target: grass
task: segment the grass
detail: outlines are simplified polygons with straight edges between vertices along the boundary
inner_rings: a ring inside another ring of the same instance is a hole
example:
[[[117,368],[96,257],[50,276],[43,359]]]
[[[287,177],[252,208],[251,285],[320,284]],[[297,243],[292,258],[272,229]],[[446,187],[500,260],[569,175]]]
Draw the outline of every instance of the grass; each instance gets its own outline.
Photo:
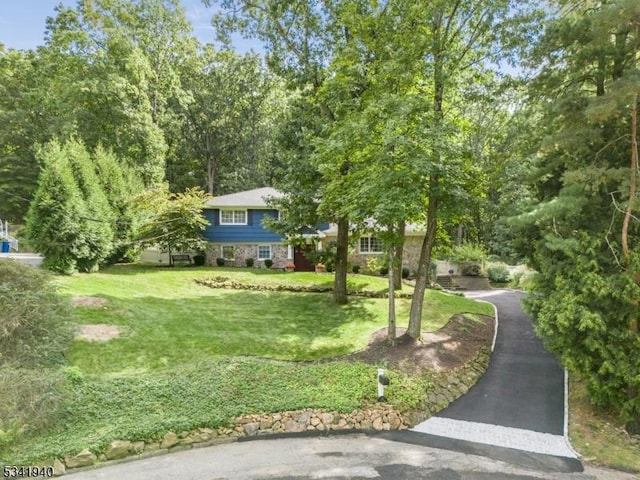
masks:
[[[221,269],[140,269],[136,267],[117,266],[102,273],[61,278],[62,291],[69,295],[87,295],[104,297],[109,301],[104,308],[76,308],[74,322],[81,324],[106,323],[120,326],[126,335],[106,343],[75,342],[71,351],[71,363],[87,373],[147,372],[217,356],[257,356],[282,360],[312,360],[341,355],[365,347],[371,332],[386,325],[387,300],[358,297],[352,297],[348,305],[338,307],[332,303],[331,294],[272,292],[214,289],[196,284],[193,280],[218,274]],[[423,330],[432,331],[442,327],[454,313],[466,312],[488,314],[493,312],[491,306],[457,296],[435,291],[427,291]],[[237,281],[297,282],[303,284],[313,281],[331,281],[332,275],[300,274],[261,274],[241,269],[224,273]],[[378,289],[385,279],[357,275],[349,280],[361,289],[370,288]],[[398,318],[408,318],[410,300],[397,300]]]
[[[617,413],[597,408],[590,403],[586,388],[586,383],[573,374],[570,376],[569,401],[570,420],[569,427],[571,445],[583,456],[585,460],[596,465],[607,466],[627,471],[640,472],[640,439],[634,442],[625,431],[622,423]]]
[[[157,439],[170,430],[178,432],[197,427],[225,425],[240,414],[315,408],[348,412],[376,401],[376,368],[362,363],[330,362],[291,362],[332,357],[364,347],[373,330],[386,326],[387,299],[351,297],[348,306],[334,306],[330,294],[250,291],[215,289],[196,284],[195,279],[222,275],[236,281],[266,284],[331,284],[334,276],[302,273],[286,274],[258,270],[211,268],[166,268],[130,266],[115,266],[101,272],[58,278],[61,291],[66,296],[96,296],[108,299],[104,307],[75,307],[72,321],[78,324],[106,323],[120,326],[124,335],[103,344],[74,340],[64,372],[69,382],[64,414],[50,428],[3,448],[0,462],[27,464],[56,456],[60,457],[88,448],[98,453],[114,439],[143,440]],[[439,329],[455,313],[493,314],[492,306],[438,291],[427,291],[423,329]],[[391,384],[385,394],[402,411],[417,407],[431,383],[429,374],[413,378],[390,370]],[[349,288],[378,291],[386,286],[386,279],[354,275],[349,277]],[[409,300],[397,300],[398,321],[408,318]]]

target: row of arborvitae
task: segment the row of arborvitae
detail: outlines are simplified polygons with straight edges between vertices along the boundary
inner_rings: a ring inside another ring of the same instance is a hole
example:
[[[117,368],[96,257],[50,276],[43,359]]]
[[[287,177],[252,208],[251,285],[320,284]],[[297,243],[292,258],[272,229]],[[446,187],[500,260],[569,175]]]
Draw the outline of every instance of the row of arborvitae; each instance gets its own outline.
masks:
[[[455,370],[441,373],[435,377],[433,386],[425,395],[425,400],[419,411],[415,411],[405,415],[395,410],[394,406],[389,404],[376,404],[366,408],[348,413],[340,413],[311,409],[262,414],[249,414],[235,418],[230,426],[214,428],[198,428],[190,431],[174,432],[170,431],[160,438],[144,441],[115,440],[102,452],[97,453],[85,448],[79,453],[60,458],[51,459],[43,464],[53,466],[57,475],[65,473],[66,469],[86,467],[102,462],[120,459],[131,456],[152,455],[162,452],[201,447],[233,441],[238,437],[266,435],[277,433],[298,433],[311,431],[329,433],[333,431],[354,430],[384,431],[403,430],[441,410],[454,400],[465,393],[485,373],[491,355],[488,349],[482,348],[473,360]]]
[[[49,143],[39,150],[39,157],[42,167],[37,190],[31,203],[26,219],[26,234],[30,247],[45,256],[44,267],[60,273],[69,273],[77,270],[86,272],[95,271],[102,263],[112,263],[126,256],[131,243],[133,232],[133,214],[131,202],[132,195],[142,190],[142,183],[132,170],[108,151],[98,147],[91,155],[82,143],[72,140],[62,145],[55,141]]]

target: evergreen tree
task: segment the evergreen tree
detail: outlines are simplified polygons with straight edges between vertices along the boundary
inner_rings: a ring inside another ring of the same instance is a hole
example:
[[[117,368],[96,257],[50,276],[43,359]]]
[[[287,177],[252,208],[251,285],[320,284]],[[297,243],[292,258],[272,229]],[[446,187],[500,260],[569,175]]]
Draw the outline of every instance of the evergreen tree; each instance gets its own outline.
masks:
[[[637,106],[640,83],[636,59],[640,48],[640,3],[620,0],[604,3],[589,2],[570,6],[548,29],[534,59],[535,63],[544,66],[531,92],[545,114],[540,125],[545,136],[533,187],[537,193],[537,201],[519,220],[522,250],[539,273],[528,306],[548,347],[559,355],[566,366],[586,376],[592,400],[599,405],[614,406],[621,411],[629,433],[640,433],[640,336],[638,332],[640,285],[638,246],[640,242],[640,225],[637,220]]]
[[[79,270],[85,272],[96,271],[101,263],[110,255],[113,247],[115,217],[97,175],[94,163],[89,153],[83,144],[74,139],[65,143],[62,149],[68,160],[74,176],[75,181],[82,195],[85,205],[86,214],[84,218],[84,237],[89,247],[89,252],[85,255],[77,258],[77,265]]]
[[[133,243],[137,222],[133,200],[136,195],[144,189],[142,181],[133,168],[129,167],[126,162],[120,160],[111,152],[98,145],[93,156],[98,178],[110,207],[115,220],[113,231],[114,235],[112,252],[106,259],[106,263],[114,263],[121,260],[130,260],[136,256],[136,249]]]
[[[30,245],[38,252],[45,256],[43,267],[61,273],[72,273],[76,268],[78,259],[90,256],[90,247],[85,238],[85,221],[87,213],[82,193],[76,184],[72,170],[66,155],[59,143],[51,142],[41,149],[38,156],[43,165],[43,169],[39,177],[38,186],[26,217],[26,232]]]

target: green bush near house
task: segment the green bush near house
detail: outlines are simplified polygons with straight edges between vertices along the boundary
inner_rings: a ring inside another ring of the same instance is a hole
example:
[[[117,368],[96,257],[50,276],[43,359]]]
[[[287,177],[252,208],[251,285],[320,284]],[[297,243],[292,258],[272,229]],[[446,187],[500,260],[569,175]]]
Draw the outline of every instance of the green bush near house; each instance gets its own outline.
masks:
[[[509,281],[510,277],[510,273],[509,269],[507,265],[503,263],[493,263],[487,270],[487,274],[490,280],[491,281],[497,283],[505,283]]]
[[[402,268],[402,272],[401,274],[403,279],[407,279],[410,275],[410,270],[408,267],[404,267]]]
[[[217,257],[219,258],[216,258],[216,265],[219,267],[223,267],[225,264],[225,259],[221,257]]]
[[[247,258],[246,257],[245,262],[246,267],[251,268],[253,267],[255,262],[253,258]]]
[[[487,260],[488,254],[486,250],[481,245],[469,243],[463,243],[465,244],[458,245],[453,248],[450,256],[450,260],[457,263],[468,262],[472,262],[481,263]]]
[[[481,264],[474,261],[463,261],[458,263],[459,269],[461,275],[468,276],[480,276],[482,273],[482,268]]]
[[[271,259],[268,259],[264,260],[264,266],[268,269],[270,269],[273,265],[273,261]]]

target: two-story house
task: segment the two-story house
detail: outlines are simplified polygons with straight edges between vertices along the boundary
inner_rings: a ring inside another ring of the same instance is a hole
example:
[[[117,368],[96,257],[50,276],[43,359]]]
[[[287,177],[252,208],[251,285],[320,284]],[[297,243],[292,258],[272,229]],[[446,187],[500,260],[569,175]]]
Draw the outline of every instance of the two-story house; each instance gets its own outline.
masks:
[[[289,246],[286,238],[264,227],[263,221],[267,216],[276,217],[279,213],[267,205],[266,199],[270,197],[277,198],[283,194],[274,188],[266,187],[215,197],[206,204],[204,213],[210,224],[203,233],[208,242],[207,257],[209,265],[215,265],[216,258],[225,258],[225,265],[244,266],[247,258],[253,258],[256,266],[262,266],[265,259],[271,259],[276,267],[283,267],[287,261],[294,261],[296,271],[313,271],[315,267],[307,258],[306,254],[318,245],[337,239],[336,225],[326,225],[325,229],[308,233],[308,245],[300,247]],[[425,230],[419,226],[407,224],[403,264],[412,269],[417,269],[420,248]],[[369,257],[383,254],[383,246],[379,239],[371,234],[357,239],[350,260],[353,264],[365,265]]]

